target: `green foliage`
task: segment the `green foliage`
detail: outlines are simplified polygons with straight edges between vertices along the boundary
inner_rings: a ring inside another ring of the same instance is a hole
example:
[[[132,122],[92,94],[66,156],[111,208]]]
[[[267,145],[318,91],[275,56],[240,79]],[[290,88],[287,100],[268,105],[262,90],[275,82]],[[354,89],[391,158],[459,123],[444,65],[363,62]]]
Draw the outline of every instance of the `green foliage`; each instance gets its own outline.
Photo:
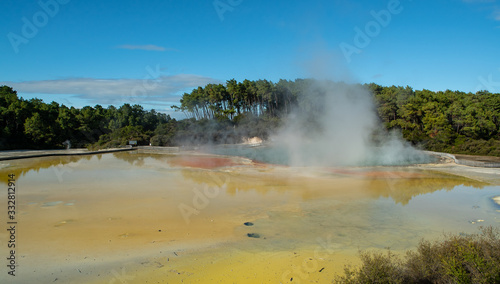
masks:
[[[415,144],[420,144],[429,150],[466,154],[500,155],[500,146],[497,142],[500,137],[500,94],[492,94],[488,92],[468,93],[457,91],[434,92],[426,90],[412,92],[408,86],[403,92],[402,87],[383,87],[375,84],[365,85],[374,92],[380,118],[389,129],[394,128],[400,129],[405,139]]]
[[[200,87],[193,89],[191,93],[185,93],[180,101],[182,106],[172,106],[173,109],[184,112],[188,118],[203,119],[217,119],[222,120],[226,119],[231,120],[243,114],[250,114],[253,116],[259,116],[264,115],[276,117],[284,113],[288,113],[296,103],[296,98],[297,94],[293,88],[299,86],[301,81],[297,80],[293,82],[285,80],[281,80],[276,84],[266,80],[250,81],[237,82],[234,78],[226,82],[226,86],[219,84],[209,84],[204,87]]]
[[[47,104],[37,99],[27,100],[19,99],[15,90],[7,86],[0,86],[0,149],[45,148],[59,148],[69,139],[73,147],[84,147],[91,145],[98,147],[122,146],[126,138],[118,135],[130,136],[131,129],[141,125],[142,133],[136,136],[142,143],[163,146],[212,143],[240,143],[243,137],[259,136],[264,139],[280,126],[292,111],[301,115],[307,123],[303,127],[309,131],[320,131],[316,126],[317,117],[330,110],[321,103],[326,95],[324,88],[318,88],[318,83],[332,90],[345,89],[346,84],[309,79],[281,80],[276,83],[265,80],[239,82],[232,78],[224,84],[207,84],[182,95],[179,105],[171,108],[185,113],[187,119],[177,121],[155,110],[145,111],[142,106],[126,104],[119,107],[86,106],[80,109],[71,108],[55,103]],[[456,153],[500,156],[500,95],[482,91],[475,94],[448,90],[441,92],[426,90],[414,90],[410,87],[393,86],[385,87],[372,83],[363,86],[372,92],[380,120],[387,129],[400,131],[405,139],[428,150]]]
[[[500,235],[499,230],[492,227],[481,228],[481,234],[463,235],[447,235],[444,240],[432,242],[422,240],[419,244],[416,251],[408,251],[404,260],[388,251],[386,256],[380,253],[361,252],[360,255],[362,263],[360,267],[346,267],[343,275],[336,278],[333,282],[340,283],[486,283],[500,283]]]
[[[344,277],[338,277],[335,281],[342,283],[350,284],[363,283],[385,283],[390,284],[405,283],[401,261],[398,257],[389,251],[385,255],[378,253],[360,252],[360,257],[363,264],[360,268],[354,268],[346,267],[344,270]]]
[[[500,145],[496,142],[500,136],[500,95],[482,91],[475,94],[456,91],[434,92],[426,89],[415,91],[410,87],[393,86],[384,87],[372,83],[363,86],[372,91],[377,107],[379,117],[387,129],[398,129],[405,139],[414,144],[418,144],[429,150],[469,154],[500,155]],[[245,80],[241,82],[231,79],[226,82],[226,86],[210,84],[195,89],[190,93],[184,93],[181,104],[172,108],[184,112],[188,118],[197,120],[214,119],[221,121],[232,121],[238,128],[244,121],[252,130],[258,125],[266,125],[264,118],[281,120],[293,110],[301,112],[312,127],[318,114],[328,111],[324,105],[315,103],[326,95],[321,88],[316,88],[317,84],[328,85],[333,91],[343,87],[343,83],[324,82],[310,79],[284,80],[274,83],[264,80],[253,81]],[[197,136],[193,131],[182,128],[181,133]],[[252,133],[263,135],[268,132],[258,129]],[[248,123],[249,118],[255,122]],[[245,134],[240,135],[254,135],[249,133]]]
[[[174,138],[177,132],[177,122],[174,120],[170,120],[169,122],[160,124],[157,126],[154,132],[154,136],[151,138],[151,142],[150,142],[152,146],[167,146],[174,145]]]
[[[126,126],[115,130],[107,134],[101,135],[98,142],[94,145],[99,147],[97,148],[107,148],[123,146],[127,145],[129,141],[133,140],[137,142],[138,145],[148,145],[150,135],[146,132],[145,134],[143,127],[140,125],[136,126]]]
[[[70,140],[72,147],[86,147],[92,145],[99,147],[112,147],[124,145],[130,140],[137,140],[144,144],[149,144],[149,137],[159,124],[166,123],[172,119],[168,116],[154,111],[145,111],[141,106],[125,104],[118,109],[112,106],[106,109],[99,105],[93,107],[87,106],[80,109],[70,108],[53,102],[48,104],[38,99],[24,100],[17,97],[17,92],[7,86],[0,86],[0,150],[15,149],[39,149],[62,148],[65,141]]]

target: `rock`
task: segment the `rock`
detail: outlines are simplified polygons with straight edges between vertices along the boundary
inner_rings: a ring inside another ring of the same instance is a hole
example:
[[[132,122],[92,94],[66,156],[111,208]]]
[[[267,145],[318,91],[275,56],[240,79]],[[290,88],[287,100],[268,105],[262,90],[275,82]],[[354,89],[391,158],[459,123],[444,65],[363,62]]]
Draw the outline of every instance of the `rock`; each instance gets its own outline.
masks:
[[[256,233],[248,233],[247,236],[251,238],[260,238],[260,235]]]
[[[500,205],[500,196],[496,196],[491,199],[498,205]]]

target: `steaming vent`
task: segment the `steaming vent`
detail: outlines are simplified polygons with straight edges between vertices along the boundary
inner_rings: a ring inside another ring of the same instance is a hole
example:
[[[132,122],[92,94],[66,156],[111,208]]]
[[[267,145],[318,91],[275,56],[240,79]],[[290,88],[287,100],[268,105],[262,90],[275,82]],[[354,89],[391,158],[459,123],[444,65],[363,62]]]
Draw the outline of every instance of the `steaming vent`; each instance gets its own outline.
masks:
[[[432,157],[418,150],[402,139],[398,132],[387,132],[378,116],[372,94],[361,85],[351,85],[329,81],[310,80],[312,82],[303,93],[307,94],[298,103],[298,107],[285,118],[285,125],[269,138],[270,143],[265,143],[266,147],[248,148],[249,142],[245,145],[217,147],[214,151],[220,154],[238,155],[265,162],[298,166],[382,166],[403,165],[427,163],[434,161]]]

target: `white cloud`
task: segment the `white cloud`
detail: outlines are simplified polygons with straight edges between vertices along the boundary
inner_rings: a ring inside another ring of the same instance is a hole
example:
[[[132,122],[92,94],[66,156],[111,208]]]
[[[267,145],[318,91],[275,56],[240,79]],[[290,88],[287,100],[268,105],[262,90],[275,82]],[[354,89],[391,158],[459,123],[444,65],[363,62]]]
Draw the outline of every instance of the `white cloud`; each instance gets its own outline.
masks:
[[[166,48],[161,46],[153,45],[131,45],[125,44],[127,45],[123,45],[117,46],[117,48],[124,49],[137,50],[156,51],[176,51],[176,49],[170,48]]]
[[[108,79],[86,78],[74,78],[54,80],[29,81],[19,82],[0,82],[0,85],[8,85],[15,89],[18,93],[60,95],[69,95],[68,100],[75,95],[76,99],[89,101],[89,105],[100,104],[109,104],[120,105],[124,103],[141,104],[166,104],[178,103],[180,98],[180,93],[200,86],[204,86],[209,83],[219,83],[219,81],[213,78],[189,74],[179,74],[168,76],[160,76],[156,78],[146,79]]]

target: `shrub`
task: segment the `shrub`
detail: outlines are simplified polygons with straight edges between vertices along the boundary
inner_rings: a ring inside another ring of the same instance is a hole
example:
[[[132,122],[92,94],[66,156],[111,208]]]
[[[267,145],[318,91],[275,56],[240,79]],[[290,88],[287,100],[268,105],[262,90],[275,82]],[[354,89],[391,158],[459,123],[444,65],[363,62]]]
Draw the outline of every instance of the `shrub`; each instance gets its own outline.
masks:
[[[398,257],[391,252],[389,250],[386,255],[380,253],[360,252],[360,257],[363,265],[359,268],[346,267],[344,270],[345,276],[338,279],[338,282],[343,283],[355,284],[360,283],[404,283],[401,261]]]
[[[360,256],[362,263],[360,267],[346,267],[343,275],[335,278],[334,283],[468,283],[500,283],[500,234],[498,228],[487,227],[480,229],[482,233],[467,235],[463,234],[455,235],[446,235],[444,240],[432,242],[424,240],[420,241],[416,251],[409,251],[403,260],[389,251],[386,255],[374,252],[361,252]]]

